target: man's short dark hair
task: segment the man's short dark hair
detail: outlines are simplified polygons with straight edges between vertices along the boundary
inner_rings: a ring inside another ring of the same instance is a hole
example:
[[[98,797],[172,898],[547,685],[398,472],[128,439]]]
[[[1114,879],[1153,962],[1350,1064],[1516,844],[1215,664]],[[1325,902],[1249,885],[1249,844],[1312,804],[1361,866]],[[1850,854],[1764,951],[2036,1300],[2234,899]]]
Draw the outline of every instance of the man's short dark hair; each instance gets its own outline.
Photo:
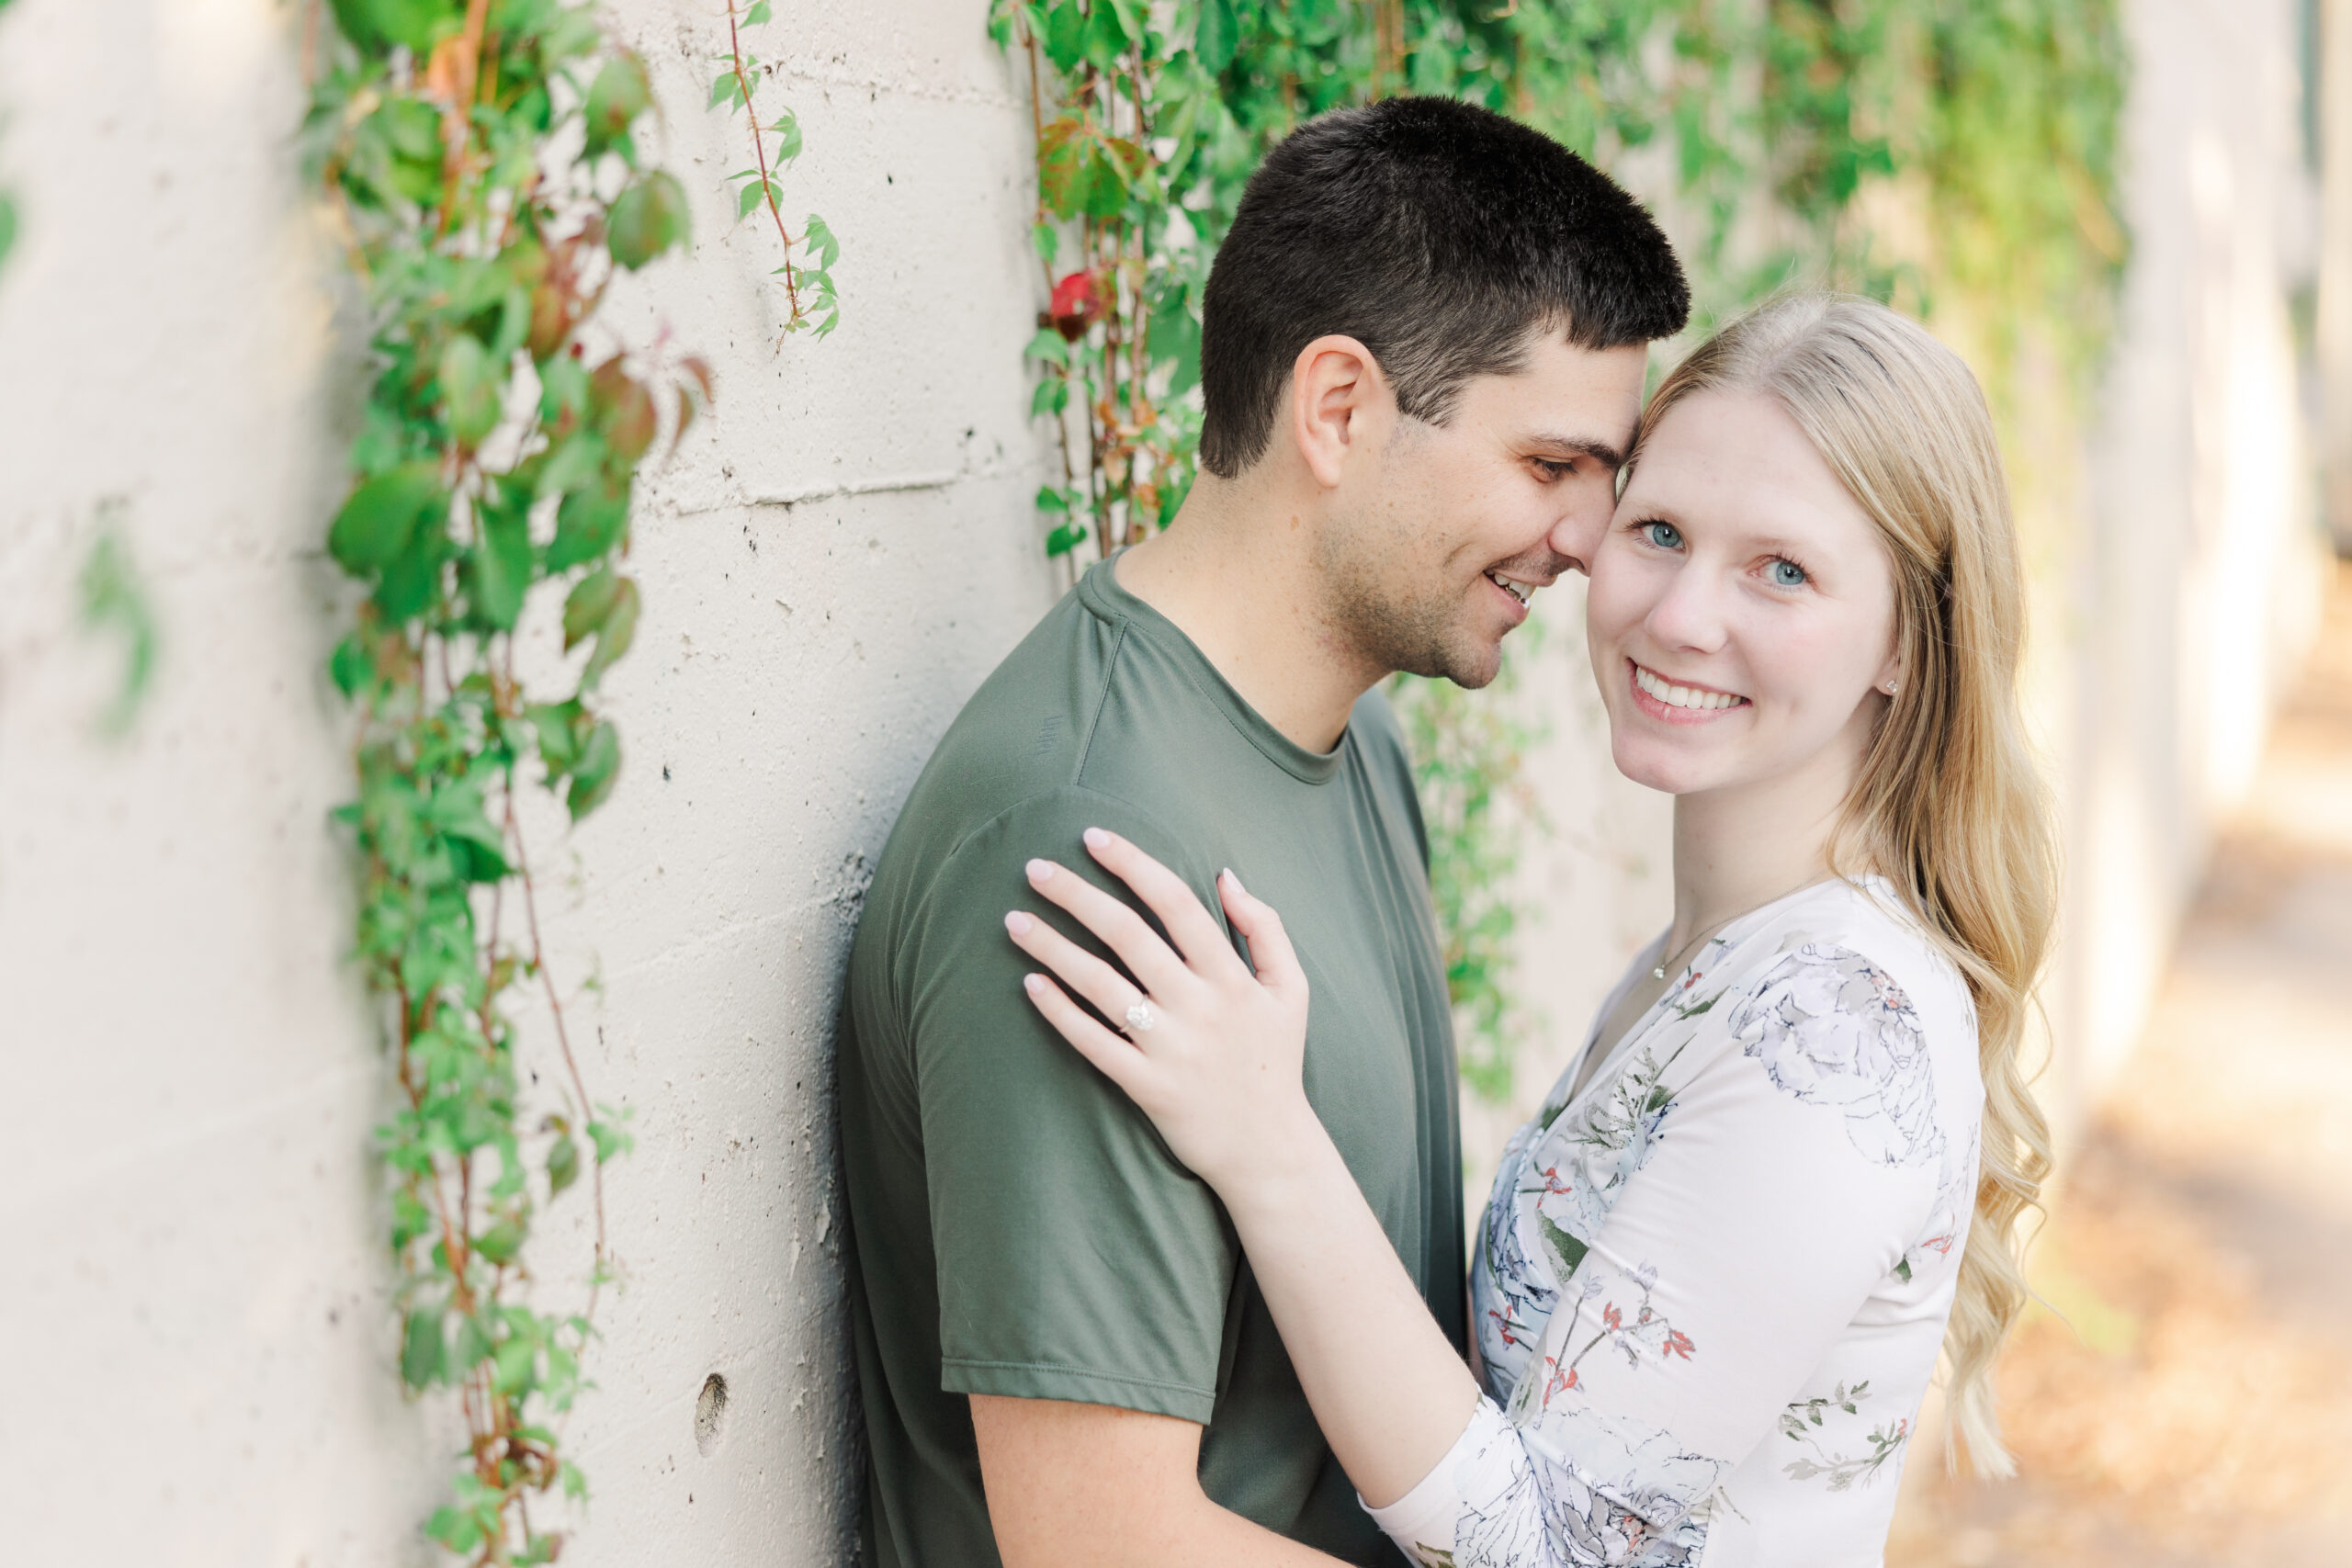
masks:
[[[1647,342],[1678,333],[1689,317],[1689,288],[1669,243],[1647,211],[1611,179],[1544,134],[1481,107],[1442,97],[1402,97],[1317,117],[1275,147],[1250,180],[1212,270],[1204,300],[1202,467],[1235,478],[1264,454],[1295,356],[1316,337],[1337,333],[1361,340],[1390,379],[1401,412],[1430,423],[1444,422],[1462,386],[1474,376],[1517,372],[1537,331],[1562,330],[1568,343],[1596,350]]]

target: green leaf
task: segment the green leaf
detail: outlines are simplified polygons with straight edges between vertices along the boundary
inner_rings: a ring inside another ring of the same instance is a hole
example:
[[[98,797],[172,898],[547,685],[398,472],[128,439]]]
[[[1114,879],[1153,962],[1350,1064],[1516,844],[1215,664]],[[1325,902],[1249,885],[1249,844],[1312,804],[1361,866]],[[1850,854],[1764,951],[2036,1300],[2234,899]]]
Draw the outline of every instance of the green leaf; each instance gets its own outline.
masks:
[[[625,51],[609,60],[599,72],[591,87],[585,104],[586,138],[584,152],[593,159],[625,140],[637,118],[651,107],[651,96],[643,63],[634,52]]]
[[[590,734],[572,769],[567,804],[575,823],[597,808],[609,795],[617,779],[620,757],[617,731],[609,721],[599,721]],[[597,1139],[600,1161],[604,1156],[602,1138]],[[596,1124],[592,1122],[590,1132],[594,1138]]]
[[[1069,382],[1060,377],[1050,377],[1041,380],[1034,390],[1031,412],[1033,418],[1060,414],[1067,407],[1069,396]]]
[[[475,1238],[474,1250],[481,1257],[495,1264],[504,1265],[512,1262],[520,1251],[525,1236],[522,1227],[513,1219],[498,1221]]]
[[[509,1393],[518,1393],[531,1387],[536,1381],[537,1364],[537,1346],[534,1340],[520,1334],[513,1334],[498,1346],[494,1359],[494,1382],[501,1391]]]
[[[626,488],[616,491],[601,486],[574,491],[564,498],[558,510],[556,534],[548,546],[546,565],[551,574],[605,556],[621,538],[628,519],[629,495]]]
[[[582,671],[582,689],[592,687],[610,665],[624,655],[633,641],[640,607],[639,592],[634,580],[622,579],[614,604],[599,623],[596,647]]]
[[[435,1511],[424,1527],[425,1533],[460,1557],[471,1557],[485,1539],[481,1520],[472,1512],[445,1505]]]
[[[720,73],[714,80],[707,107],[716,107],[723,103],[731,104],[740,101],[740,83],[736,73],[731,66]]]
[[[1042,486],[1037,492],[1034,502],[1039,511],[1067,514],[1069,510],[1069,501],[1058,489],[1049,486]]]
[[[568,652],[582,640],[603,628],[620,597],[623,581],[607,565],[580,581],[568,594],[563,614],[564,649]]]
[[[780,112],[778,118],[768,129],[781,138],[775,156],[779,164],[788,164],[797,159],[803,150],[803,140],[801,129],[795,114],[787,108]]]
[[[606,243],[616,264],[634,271],[687,240],[689,231],[688,208],[684,189],[674,176],[657,169],[637,176],[614,203],[607,217]]]
[[[469,600],[475,621],[485,630],[510,631],[518,619],[532,576],[532,555],[526,513],[519,510],[485,508],[481,514],[481,537],[475,545],[467,564]]]
[[[402,44],[422,58],[440,38],[458,31],[463,24],[463,0],[329,0],[338,28],[345,37],[364,50],[374,51]]]
[[[1046,539],[1046,552],[1050,558],[1069,553],[1087,537],[1087,529],[1081,523],[1070,522],[1058,526],[1050,532]]]
[[[503,368],[479,339],[469,333],[459,333],[445,346],[438,364],[438,380],[447,402],[452,434],[462,446],[474,447],[496,427],[502,412]]]
[[[1042,39],[1048,59],[1057,71],[1066,75],[1074,71],[1083,59],[1087,18],[1077,0],[1058,0],[1048,14]]]
[[[576,764],[591,728],[584,708],[576,698],[560,703],[534,705],[526,713],[537,739],[539,752],[551,781],[570,772]]]
[[[547,1168],[550,1197],[564,1190],[576,1180],[581,1167],[577,1143],[568,1135],[560,1135],[550,1148],[547,1159]]]
[[[1039,330],[1023,350],[1023,357],[1038,359],[1057,366],[1068,365],[1069,345],[1057,330],[1049,326]]]
[[[607,1162],[633,1147],[633,1137],[611,1120],[598,1119],[590,1121],[588,1129],[600,1165]],[[609,1115],[612,1109],[609,1105],[602,1107]],[[624,1112],[621,1119],[625,1120],[628,1113]]]
[[[756,177],[743,185],[738,194],[738,222],[747,217],[762,203],[766,192],[766,186]]]
[[[839,243],[829,225],[818,215],[812,212],[808,216],[804,231],[804,245],[819,269],[830,269],[837,261],[841,253]]]
[[[411,1191],[401,1190],[393,1194],[392,1210],[391,1245],[396,1255],[402,1253],[419,1237],[428,1234],[432,1227],[431,1216],[423,1203]]]
[[[423,1391],[442,1377],[447,1357],[442,1309],[411,1311],[405,1319],[401,1366],[402,1380],[413,1389]]]
[[[379,475],[359,486],[345,502],[331,525],[328,541],[330,555],[348,571],[360,576],[382,571],[406,550],[422,523],[437,512],[446,512],[447,501],[433,464],[414,461]]]
[[[1198,0],[1199,11],[1195,32],[1194,51],[1202,65],[1212,73],[1221,73],[1233,62],[1239,42],[1239,24],[1231,0]]]
[[[533,486],[533,493],[537,499],[574,491],[602,480],[609,455],[601,435],[592,431],[581,431],[566,438],[541,460]],[[580,377],[581,404],[588,401],[586,376]],[[565,411],[585,413],[588,410],[573,405]],[[557,363],[578,366],[567,355]]]
[[[151,601],[124,538],[111,517],[107,515],[77,575],[78,619],[86,632],[117,634],[124,645],[122,676],[98,723],[101,733],[113,738],[127,733],[151,683],[161,642]],[[102,507],[102,517],[111,509]]]
[[[1058,252],[1058,231],[1052,224],[1041,222],[1034,225],[1032,232],[1033,247],[1044,264],[1049,268],[1053,265]]]
[[[1095,0],[1080,41],[1083,57],[1099,70],[1108,73],[1115,69],[1130,40],[1116,6],[1102,0]]]
[[[491,1340],[477,1317],[464,1316],[459,1319],[455,1343],[448,1365],[453,1374],[460,1377],[492,1354]]]
[[[755,26],[768,22],[771,18],[771,8],[769,0],[755,0],[743,17],[743,26]]]

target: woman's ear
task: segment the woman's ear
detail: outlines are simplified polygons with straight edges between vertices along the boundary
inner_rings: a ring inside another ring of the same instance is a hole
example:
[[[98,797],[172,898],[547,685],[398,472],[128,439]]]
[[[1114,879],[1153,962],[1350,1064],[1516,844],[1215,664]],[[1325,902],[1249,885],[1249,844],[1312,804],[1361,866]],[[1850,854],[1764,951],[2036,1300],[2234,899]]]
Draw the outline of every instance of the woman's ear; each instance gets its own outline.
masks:
[[[1361,452],[1375,423],[1383,413],[1394,418],[1394,397],[1377,361],[1360,341],[1339,333],[1315,339],[1303,349],[1293,365],[1290,434],[1308,469],[1320,486],[1329,490],[1340,486],[1350,452]]]
[[[1891,649],[1873,682],[1873,689],[1879,694],[1891,699],[1898,695],[1903,681],[1904,670],[1899,641]]]

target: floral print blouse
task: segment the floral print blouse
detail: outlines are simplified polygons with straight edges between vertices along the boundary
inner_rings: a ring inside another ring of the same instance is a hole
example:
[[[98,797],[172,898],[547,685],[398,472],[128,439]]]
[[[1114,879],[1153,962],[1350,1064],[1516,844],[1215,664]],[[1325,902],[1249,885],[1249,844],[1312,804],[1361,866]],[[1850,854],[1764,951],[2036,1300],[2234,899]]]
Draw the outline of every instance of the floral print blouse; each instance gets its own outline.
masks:
[[[1613,1048],[1572,1099],[1573,1062],[1545,1108],[1505,1149],[1471,1270],[1474,1327],[1487,1396],[1449,1453],[1409,1495],[1373,1515],[1410,1558],[1448,1568],[1833,1568],[1881,1562],[1904,1455],[1939,1350],[1973,1201],[1982,1103],[1974,1012],[1963,980],[1878,880],[1822,883],[1739,919],[1709,942]],[[1657,963],[1661,937],[1599,1010],[1604,1019],[1634,978]]]

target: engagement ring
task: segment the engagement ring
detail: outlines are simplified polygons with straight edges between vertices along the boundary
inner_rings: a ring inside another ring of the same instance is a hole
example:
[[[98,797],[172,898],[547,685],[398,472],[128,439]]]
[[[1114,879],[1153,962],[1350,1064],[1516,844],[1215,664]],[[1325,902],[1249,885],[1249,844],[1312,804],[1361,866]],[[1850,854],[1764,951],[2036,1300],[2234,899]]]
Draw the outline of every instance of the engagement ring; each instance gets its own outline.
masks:
[[[1148,1032],[1156,1025],[1156,1016],[1148,1002],[1139,1000],[1126,1010],[1125,1018],[1128,1032],[1135,1033]]]

